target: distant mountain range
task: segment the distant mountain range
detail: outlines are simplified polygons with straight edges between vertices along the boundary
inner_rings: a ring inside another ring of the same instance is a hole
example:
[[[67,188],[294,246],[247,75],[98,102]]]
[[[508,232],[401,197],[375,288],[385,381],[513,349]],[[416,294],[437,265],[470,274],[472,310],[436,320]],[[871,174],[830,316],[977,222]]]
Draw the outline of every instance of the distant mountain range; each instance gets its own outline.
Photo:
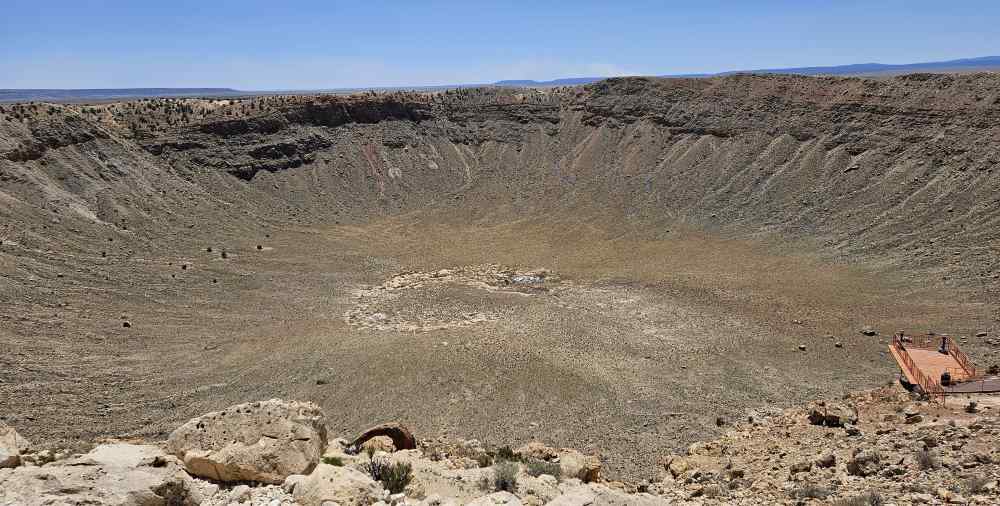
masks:
[[[833,66],[801,67],[793,68],[765,69],[750,71],[756,73],[776,73],[814,75],[857,75],[861,76],[929,72],[962,72],[1000,70],[1000,56],[984,56],[986,57],[971,58],[931,62],[904,64],[890,64],[868,63]],[[726,72],[722,74],[745,73],[749,71],[741,72]]]
[[[578,77],[574,78],[563,78],[545,81],[525,80],[503,80],[492,83],[497,86],[516,87],[554,86],[573,86],[592,83],[607,78],[605,77]]]
[[[932,73],[953,72],[1000,71],[1000,56],[987,56],[983,57],[907,64],[891,64],[869,63],[829,66],[798,67],[729,71],[719,73],[662,75],[657,77],[706,77],[744,73],[855,76],[873,76],[928,72]],[[499,81],[493,84],[500,86],[525,87],[546,86],[569,86],[587,84],[601,80],[608,77],[579,77],[558,79],[547,81],[519,80],[509,80]]]
[[[0,102],[46,101],[57,102],[105,101],[142,98],[181,97],[217,97],[221,98],[267,94],[343,93],[368,90],[372,88],[348,88],[317,90],[271,91],[247,91],[228,88],[126,88],[122,89],[0,89]],[[927,72],[933,73],[954,72],[1000,71],[1000,56],[981,57],[932,62],[904,64],[891,64],[869,63],[829,66],[799,67],[730,71],[711,74],[682,74],[662,75],[656,77],[706,77],[744,73],[854,76],[880,76]],[[530,87],[571,86],[593,83],[608,77],[572,77],[545,81],[525,80],[502,80],[494,83],[409,87],[383,87],[374,89],[387,90],[436,90],[463,87],[483,86]]]

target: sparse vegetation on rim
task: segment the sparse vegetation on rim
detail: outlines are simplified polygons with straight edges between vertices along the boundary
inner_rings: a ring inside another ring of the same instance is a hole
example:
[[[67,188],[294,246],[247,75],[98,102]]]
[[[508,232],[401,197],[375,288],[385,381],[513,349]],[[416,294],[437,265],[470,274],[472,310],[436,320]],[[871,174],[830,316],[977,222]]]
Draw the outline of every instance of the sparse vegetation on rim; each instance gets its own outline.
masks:
[[[525,468],[528,474],[532,476],[537,477],[544,474],[552,476],[558,479],[562,476],[560,463],[555,462],[551,462],[535,459],[531,459],[526,462]]]
[[[392,493],[399,493],[403,491],[412,479],[412,465],[405,462],[391,462],[388,457],[368,452],[368,461],[362,464],[362,469],[375,481],[382,483],[383,486]]]
[[[492,490],[512,492],[517,490],[517,474],[520,467],[518,463],[506,460],[500,460],[494,463],[493,470],[493,475],[491,484]]]
[[[385,470],[380,480],[384,487],[391,493],[395,494],[403,492],[412,479],[412,467],[410,463],[401,462],[389,465]]]
[[[339,467],[343,466],[343,461],[340,457],[334,456],[329,457],[323,457],[322,462],[326,464]]]

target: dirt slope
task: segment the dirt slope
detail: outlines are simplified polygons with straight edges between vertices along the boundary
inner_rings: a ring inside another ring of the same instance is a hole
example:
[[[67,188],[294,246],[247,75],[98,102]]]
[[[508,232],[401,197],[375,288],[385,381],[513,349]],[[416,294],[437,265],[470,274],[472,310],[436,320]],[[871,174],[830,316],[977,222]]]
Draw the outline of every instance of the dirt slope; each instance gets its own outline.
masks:
[[[97,105],[4,105],[0,118],[0,347],[0,412],[28,437],[55,436],[67,441],[105,435],[157,436],[180,420],[237,402],[275,396],[318,401],[344,433],[384,419],[401,419],[422,431],[508,442],[542,437],[557,445],[604,451],[613,472],[639,476],[660,454],[713,432],[716,414],[740,418],[746,408],[794,402],[888,380],[892,370],[879,339],[858,335],[858,327],[928,329],[968,336],[967,348],[986,363],[998,358],[989,338],[972,337],[997,318],[1000,76],[913,75],[881,80],[746,75],[706,79],[613,79],[582,88],[539,90],[482,89],[433,94],[256,98],[251,100],[160,100]],[[430,276],[443,269],[504,273],[499,281],[428,281],[362,298],[404,271]],[[552,274],[537,288],[504,285],[514,273],[543,268]]]

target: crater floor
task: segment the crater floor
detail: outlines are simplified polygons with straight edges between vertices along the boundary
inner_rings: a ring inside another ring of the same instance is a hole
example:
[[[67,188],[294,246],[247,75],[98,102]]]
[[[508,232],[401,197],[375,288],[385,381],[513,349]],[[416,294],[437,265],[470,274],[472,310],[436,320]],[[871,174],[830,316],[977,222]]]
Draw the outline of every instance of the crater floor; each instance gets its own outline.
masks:
[[[379,421],[400,420],[424,436],[450,435],[509,445],[534,439],[604,454],[610,476],[646,477],[657,457],[716,432],[716,417],[734,421],[752,410],[792,404],[891,380],[893,371],[881,338],[860,335],[861,325],[874,324],[887,335],[897,328],[971,330],[988,317],[985,307],[941,291],[923,290],[905,278],[827,263],[792,246],[736,241],[678,229],[655,241],[578,217],[542,217],[485,226],[409,214],[356,226],[272,230],[244,241],[153,257],[108,259],[100,272],[112,282],[91,285],[75,269],[92,265],[93,259],[61,258],[72,278],[43,279],[57,304],[17,304],[17,318],[7,319],[3,331],[13,353],[13,367],[0,372],[5,417],[28,437],[69,443],[113,435],[158,438],[192,415],[244,401],[273,397],[316,401],[326,410],[335,433],[355,432]]]

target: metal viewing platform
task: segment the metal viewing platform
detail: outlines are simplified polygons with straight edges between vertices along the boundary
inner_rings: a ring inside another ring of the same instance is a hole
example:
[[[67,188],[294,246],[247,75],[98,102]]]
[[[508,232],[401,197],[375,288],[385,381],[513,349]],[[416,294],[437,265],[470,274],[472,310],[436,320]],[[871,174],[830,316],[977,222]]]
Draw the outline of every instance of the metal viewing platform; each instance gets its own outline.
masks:
[[[931,399],[943,401],[946,396],[952,394],[993,393],[1000,392],[1000,376],[985,374],[976,368],[968,357],[951,337],[946,335],[936,336],[912,337],[898,331],[893,337],[889,350],[899,366],[902,378],[910,384],[918,388]]]

